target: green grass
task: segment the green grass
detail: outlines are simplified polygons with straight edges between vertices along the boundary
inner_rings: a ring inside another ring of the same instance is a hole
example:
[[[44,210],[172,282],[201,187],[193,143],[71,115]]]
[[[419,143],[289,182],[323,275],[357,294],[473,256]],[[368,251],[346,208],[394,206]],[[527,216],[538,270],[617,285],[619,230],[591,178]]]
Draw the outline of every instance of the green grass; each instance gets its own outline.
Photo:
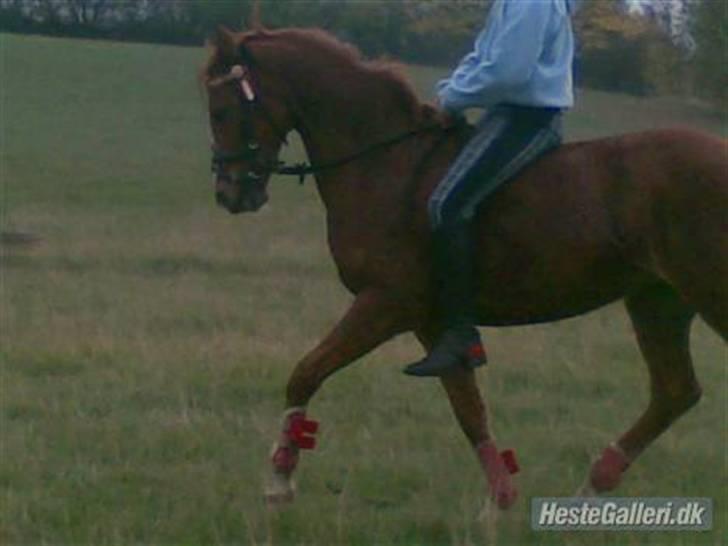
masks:
[[[338,282],[325,245],[324,216],[313,186],[300,188],[286,179],[272,182],[272,204],[255,216],[233,217],[214,207],[209,179],[204,107],[194,76],[205,51],[1,35],[2,147],[2,226],[37,233],[44,243],[31,250],[2,255],[0,541],[4,544],[485,544],[719,544],[726,535],[726,346],[700,322],[692,331],[696,366],[705,388],[704,400],[667,433],[631,468],[619,495],[714,497],[717,527],[710,533],[534,533],[529,530],[528,497],[571,494],[584,478],[590,459],[637,417],[647,400],[646,371],[620,306],[563,323],[516,329],[487,330],[493,364],[480,375],[502,445],[517,447],[523,469],[518,479],[523,500],[507,514],[483,510],[486,486],[437,382],[413,381],[400,374],[402,364],[420,355],[412,338],[399,338],[330,380],[311,405],[311,414],[323,422],[319,450],[305,457],[299,470],[299,502],[283,513],[268,513],[260,499],[268,451],[276,435],[286,379],[296,361],[334,324],[350,299]],[[671,98],[654,101],[584,91],[578,110],[568,118],[569,139],[582,138],[679,122],[726,134],[720,118]],[[423,95],[442,71],[418,68],[411,71]]]

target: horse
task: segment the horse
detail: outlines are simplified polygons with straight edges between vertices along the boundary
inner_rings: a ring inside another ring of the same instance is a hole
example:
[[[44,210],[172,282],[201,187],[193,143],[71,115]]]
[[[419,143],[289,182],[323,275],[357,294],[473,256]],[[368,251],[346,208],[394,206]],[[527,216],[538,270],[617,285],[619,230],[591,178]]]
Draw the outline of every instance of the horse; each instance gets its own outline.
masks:
[[[434,304],[427,198],[473,130],[467,123],[456,123],[433,105],[420,102],[405,77],[389,63],[364,59],[357,49],[318,29],[257,29],[237,33],[221,27],[211,40],[210,56],[199,74],[207,94],[213,152],[214,185],[217,202],[231,213],[255,212],[268,201],[267,185],[274,173],[312,175],[326,211],[328,242],[341,281],[354,296],[351,306],[329,334],[293,368],[285,392],[286,404],[280,434],[272,450],[270,482],[265,493],[271,504],[291,501],[294,496],[292,477],[302,450],[315,448],[318,423],[307,416],[305,409],[326,378],[400,333],[413,332],[427,351],[442,328]],[[530,325],[577,316],[623,298],[650,375],[650,402],[639,419],[596,458],[588,472],[581,495],[593,495],[616,489],[628,467],[657,437],[701,398],[701,387],[695,375],[689,350],[689,328],[697,314],[724,339],[728,338],[728,146],[725,139],[685,129],[650,131],[562,145],[524,169],[482,203],[474,218],[479,286],[476,296],[480,326]],[[473,370],[462,368],[440,378],[455,415],[485,473],[491,496],[505,510],[518,496],[510,474],[515,470],[513,456],[499,452]],[[311,165],[282,166],[277,157],[291,130],[300,133]]]

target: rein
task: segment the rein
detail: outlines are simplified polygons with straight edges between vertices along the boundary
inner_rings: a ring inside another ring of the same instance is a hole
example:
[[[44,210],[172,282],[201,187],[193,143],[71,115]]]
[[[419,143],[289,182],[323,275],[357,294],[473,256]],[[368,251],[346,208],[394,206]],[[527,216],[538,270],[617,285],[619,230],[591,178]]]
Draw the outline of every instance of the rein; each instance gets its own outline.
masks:
[[[331,162],[315,165],[310,163],[302,162],[290,165],[280,161],[277,166],[272,172],[276,174],[287,176],[298,176],[300,185],[304,183],[306,176],[335,169],[346,165],[373,153],[392,147],[402,142],[419,135],[440,129],[444,132],[451,131],[454,127],[443,128],[440,124],[434,124],[411,130],[386,140],[374,144],[352,154]]]

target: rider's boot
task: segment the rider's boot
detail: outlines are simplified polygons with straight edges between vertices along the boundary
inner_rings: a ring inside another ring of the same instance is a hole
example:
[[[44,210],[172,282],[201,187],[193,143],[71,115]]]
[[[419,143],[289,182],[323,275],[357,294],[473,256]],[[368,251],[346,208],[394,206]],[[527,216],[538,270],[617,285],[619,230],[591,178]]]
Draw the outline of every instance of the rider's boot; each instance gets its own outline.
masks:
[[[433,252],[437,290],[437,310],[443,321],[444,329],[431,351],[425,358],[406,367],[404,373],[418,377],[441,376],[460,367],[473,368],[486,364],[486,355],[478,330],[473,326],[476,322],[473,255],[470,234],[471,226],[465,222],[457,222],[453,227],[437,229],[433,235]]]

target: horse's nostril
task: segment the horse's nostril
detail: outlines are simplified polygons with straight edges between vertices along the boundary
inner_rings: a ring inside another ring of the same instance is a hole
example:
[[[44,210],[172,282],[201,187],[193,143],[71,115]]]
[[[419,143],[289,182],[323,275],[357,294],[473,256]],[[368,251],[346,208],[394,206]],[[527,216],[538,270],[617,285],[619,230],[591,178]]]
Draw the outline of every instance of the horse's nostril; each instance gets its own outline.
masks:
[[[215,189],[216,193],[220,194],[224,192],[226,187],[230,182],[230,178],[223,176],[218,176],[215,180]]]

